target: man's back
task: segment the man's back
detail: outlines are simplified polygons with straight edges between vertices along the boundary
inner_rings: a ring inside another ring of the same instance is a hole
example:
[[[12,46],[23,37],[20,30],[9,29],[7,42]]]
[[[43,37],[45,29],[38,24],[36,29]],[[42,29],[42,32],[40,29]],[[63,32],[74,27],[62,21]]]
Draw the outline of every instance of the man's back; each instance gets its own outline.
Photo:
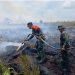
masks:
[[[35,25],[33,25],[32,28],[32,33],[33,35],[37,35],[38,36],[43,34],[39,26]]]

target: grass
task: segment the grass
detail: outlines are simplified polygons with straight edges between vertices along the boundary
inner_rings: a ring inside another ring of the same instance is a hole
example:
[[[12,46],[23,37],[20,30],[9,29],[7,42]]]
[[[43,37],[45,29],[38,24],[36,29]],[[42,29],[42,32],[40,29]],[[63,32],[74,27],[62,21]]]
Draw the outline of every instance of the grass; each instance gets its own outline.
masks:
[[[62,22],[55,22],[59,25],[63,25],[67,27],[69,26],[74,27],[75,27],[75,21],[70,21],[72,22],[66,21]]]
[[[12,61],[20,65],[20,67],[24,75],[40,75],[40,73],[38,69],[37,69],[35,64],[34,66],[34,64],[31,60],[32,58],[30,56],[26,55],[21,55],[16,59]],[[9,73],[10,73],[9,69],[7,68],[9,68],[8,64],[1,62],[0,63],[0,75],[4,75],[5,72],[7,72],[8,74],[5,75],[11,75]],[[18,75],[17,74],[14,70],[14,75]]]

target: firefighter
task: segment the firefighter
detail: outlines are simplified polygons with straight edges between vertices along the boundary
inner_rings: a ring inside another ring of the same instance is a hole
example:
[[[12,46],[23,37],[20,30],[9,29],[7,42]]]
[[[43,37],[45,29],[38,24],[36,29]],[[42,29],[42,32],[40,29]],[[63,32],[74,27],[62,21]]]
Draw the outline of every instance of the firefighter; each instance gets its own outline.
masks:
[[[31,23],[30,21],[27,25],[28,28],[31,29],[32,29],[32,33],[31,36],[26,40],[28,41],[34,37],[35,36],[37,40],[35,46],[37,50],[37,53],[38,57],[37,55],[38,63],[42,63],[45,59],[45,55],[44,46],[44,42],[40,39],[46,40],[45,39],[45,37],[43,33],[42,32],[40,27],[36,25],[33,25],[32,21]],[[41,39],[38,38],[40,37]]]
[[[62,63],[61,62],[62,66],[62,70],[64,74],[64,72],[67,73],[68,73],[69,70],[69,61],[68,54],[68,50],[70,46],[69,41],[69,36],[67,32],[66,33],[65,28],[62,24],[61,26],[58,26],[58,30],[60,31],[60,45],[61,51]],[[64,75],[63,73],[62,75]],[[68,75],[70,74],[66,74]]]

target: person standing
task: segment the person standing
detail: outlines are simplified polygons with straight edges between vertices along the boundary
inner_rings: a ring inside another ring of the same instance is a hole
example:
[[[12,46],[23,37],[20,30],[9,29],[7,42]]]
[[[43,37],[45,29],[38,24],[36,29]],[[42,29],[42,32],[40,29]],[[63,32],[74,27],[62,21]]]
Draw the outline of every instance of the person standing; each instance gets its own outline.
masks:
[[[62,63],[61,64],[63,73],[61,74],[64,75],[65,72],[67,75],[70,75],[68,74],[69,72],[69,61],[68,54],[68,50],[70,46],[69,41],[69,36],[67,32],[65,31],[65,27],[61,25],[62,26],[58,26],[58,30],[60,31],[60,47],[61,51]]]

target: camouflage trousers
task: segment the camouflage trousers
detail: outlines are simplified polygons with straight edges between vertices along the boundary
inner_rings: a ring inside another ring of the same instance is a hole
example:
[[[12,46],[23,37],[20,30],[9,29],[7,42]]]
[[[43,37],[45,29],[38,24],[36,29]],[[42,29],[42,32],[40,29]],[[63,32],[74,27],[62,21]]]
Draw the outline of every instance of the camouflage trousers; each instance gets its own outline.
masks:
[[[41,40],[37,40],[35,46],[37,50],[38,60],[44,60],[46,58],[44,46],[45,46],[43,42]]]
[[[62,51],[61,54],[62,60],[61,65],[63,73],[65,72],[63,71],[66,70],[65,73],[68,75],[69,75],[70,68],[69,65],[69,61],[68,52],[66,51]]]

